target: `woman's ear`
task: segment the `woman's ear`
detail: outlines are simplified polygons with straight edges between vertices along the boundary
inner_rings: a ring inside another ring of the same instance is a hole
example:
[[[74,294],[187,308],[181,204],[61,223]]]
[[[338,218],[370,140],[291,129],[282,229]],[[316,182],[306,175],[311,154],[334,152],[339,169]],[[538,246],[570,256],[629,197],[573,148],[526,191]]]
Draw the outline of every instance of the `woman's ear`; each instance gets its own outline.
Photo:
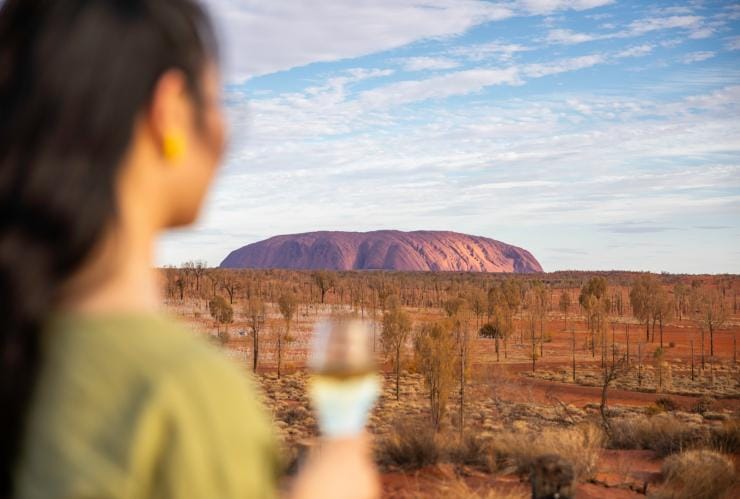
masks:
[[[191,103],[188,95],[186,78],[180,70],[169,70],[161,76],[156,85],[152,95],[151,104],[149,108],[149,124],[154,136],[154,140],[164,160],[169,163],[176,163],[184,155],[187,148],[186,140],[188,127],[191,119]]]

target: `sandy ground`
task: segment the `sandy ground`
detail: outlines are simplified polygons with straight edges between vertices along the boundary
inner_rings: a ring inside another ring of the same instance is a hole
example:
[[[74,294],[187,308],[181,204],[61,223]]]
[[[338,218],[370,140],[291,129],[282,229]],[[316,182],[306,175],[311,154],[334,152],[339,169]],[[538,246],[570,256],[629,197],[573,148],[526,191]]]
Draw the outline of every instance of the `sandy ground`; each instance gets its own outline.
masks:
[[[473,368],[478,391],[493,389],[488,382],[492,379],[499,380],[495,389],[511,402],[565,403],[580,407],[598,402],[601,395],[601,388],[534,378],[524,375],[532,370],[531,342],[516,333],[508,342],[506,359],[501,351],[497,362],[493,340],[474,338],[473,343]],[[462,479],[471,489],[493,490],[505,497],[526,497],[530,486],[515,476],[493,476],[480,473],[455,471],[450,465],[438,465],[409,473],[387,473],[382,476],[384,497],[427,497],[443,485]],[[619,498],[636,497],[645,494],[627,488],[627,484],[634,489],[658,481],[661,463],[650,451],[616,451],[604,450],[601,455],[598,473],[593,483],[578,484],[578,498]],[[548,340],[543,346],[543,357],[536,361],[536,370],[570,370],[573,353],[571,327],[575,332],[575,356],[578,369],[598,371],[600,364],[599,350],[593,357],[587,342],[589,334],[581,317],[569,316],[567,330],[560,312],[551,312],[544,329]],[[694,364],[697,370],[701,359],[700,328],[696,322],[688,320],[675,321],[665,325],[663,333],[665,360],[677,369],[687,369],[691,362],[691,341],[694,345]],[[655,342],[645,341],[645,327],[627,318],[616,317],[608,331],[608,352],[626,353],[628,341],[631,362],[638,363],[638,344],[644,365],[650,365],[652,352],[659,346],[660,336],[656,326]],[[303,309],[290,326],[294,340],[283,353],[285,373],[304,369],[313,322],[328,312],[328,307],[322,310]],[[252,339],[246,322],[237,314],[235,323],[229,326],[231,338],[226,345],[228,354],[247,366],[252,366]],[[274,332],[284,327],[284,323],[273,309],[260,340],[260,372],[275,372]],[[734,351],[734,336],[740,333],[740,316],[730,318],[728,327],[714,335],[715,363],[732,366]],[[666,394],[610,388],[608,397],[609,405],[643,407],[652,405]],[[214,325],[202,304],[178,305],[171,308],[195,330],[215,333]],[[714,407],[734,411],[735,417],[740,413],[740,398],[714,393],[718,398]],[[672,393],[667,395],[683,410],[690,410],[700,397]],[[378,364],[386,370],[389,366],[380,349],[380,327],[375,329]],[[437,311],[421,310],[412,313],[415,320],[428,320],[441,315]],[[709,338],[705,336],[705,360],[709,359]],[[500,386],[500,379],[512,380],[511,386]]]

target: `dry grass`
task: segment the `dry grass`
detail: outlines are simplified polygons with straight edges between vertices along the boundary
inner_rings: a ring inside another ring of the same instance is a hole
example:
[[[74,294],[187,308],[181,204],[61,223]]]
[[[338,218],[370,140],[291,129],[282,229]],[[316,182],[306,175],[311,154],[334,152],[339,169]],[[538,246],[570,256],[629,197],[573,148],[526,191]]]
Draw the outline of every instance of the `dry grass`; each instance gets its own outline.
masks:
[[[644,449],[653,450],[659,456],[663,456],[700,446],[706,441],[706,434],[701,428],[693,427],[683,423],[671,415],[663,414],[651,417],[637,417],[612,420],[608,447],[616,449]]]
[[[453,463],[473,467],[486,472],[492,472],[496,471],[496,465],[494,453],[492,452],[490,439],[484,439],[473,434],[468,433],[461,439],[452,440],[447,442],[445,452],[448,460]]]
[[[441,483],[435,491],[431,493],[431,497],[438,498],[477,499],[528,499],[532,494],[521,492],[496,490],[486,486],[485,490],[479,490],[471,488],[463,479],[458,479],[451,483]],[[422,497],[430,497],[429,493]]]
[[[408,420],[397,423],[392,434],[379,443],[376,449],[376,462],[383,467],[396,467],[402,469],[416,469],[437,463],[441,459],[443,445],[440,438],[430,424],[420,421]]]
[[[655,404],[658,407],[663,411],[674,411],[678,409],[678,405],[675,400],[669,397],[660,397],[656,399]]]
[[[735,454],[740,453],[740,420],[736,419],[724,422],[720,427],[712,427],[709,433],[707,446],[716,451]]]
[[[704,395],[699,398],[692,410],[697,413],[702,415],[706,412],[713,410],[716,405],[716,399],[708,395]]]
[[[715,427],[697,426],[684,423],[671,415],[663,414],[646,418],[642,417],[618,419],[612,420],[608,447],[618,449],[644,449],[653,450],[660,457],[692,449],[706,448],[721,452],[730,453],[740,452],[740,424],[737,420],[727,421],[723,425]]]
[[[734,465],[730,458],[717,452],[706,450],[692,450],[667,457],[663,464],[662,471],[665,480],[664,485],[656,496],[660,498],[681,498],[710,499],[727,497],[736,480]]]
[[[585,480],[591,478],[595,472],[600,450],[604,442],[604,436],[601,429],[593,425],[588,424],[580,427],[568,429],[545,429],[539,432],[515,433],[506,433],[498,435],[492,440],[491,445],[498,462],[509,463],[515,467],[517,472],[523,474],[529,473],[533,462],[542,455],[551,454],[559,455],[573,466],[573,471],[577,480]]]
[[[585,480],[593,476],[600,451],[604,442],[602,429],[590,424],[570,429],[546,429],[535,432],[515,432],[501,433],[491,438],[483,438],[469,433],[461,439],[453,435],[435,433],[426,421],[416,420],[403,420],[395,425],[394,433],[380,442],[376,448],[376,461],[381,467],[411,470],[443,462],[472,467],[490,473],[513,467],[515,472],[525,475],[529,474],[532,465],[539,456],[556,453],[572,465],[576,479]]]

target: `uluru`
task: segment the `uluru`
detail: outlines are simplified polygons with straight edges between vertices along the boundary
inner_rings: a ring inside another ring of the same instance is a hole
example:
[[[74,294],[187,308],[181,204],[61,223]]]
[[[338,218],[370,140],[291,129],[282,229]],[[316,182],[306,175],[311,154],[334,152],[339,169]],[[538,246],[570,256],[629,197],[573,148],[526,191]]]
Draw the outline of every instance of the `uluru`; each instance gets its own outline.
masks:
[[[264,268],[348,270],[448,271],[497,272],[524,273],[542,272],[542,267],[534,256],[527,250],[489,238],[448,231],[418,231],[379,230],[367,232],[320,231],[288,235],[279,235],[244,246],[231,252],[219,266],[223,268]]]

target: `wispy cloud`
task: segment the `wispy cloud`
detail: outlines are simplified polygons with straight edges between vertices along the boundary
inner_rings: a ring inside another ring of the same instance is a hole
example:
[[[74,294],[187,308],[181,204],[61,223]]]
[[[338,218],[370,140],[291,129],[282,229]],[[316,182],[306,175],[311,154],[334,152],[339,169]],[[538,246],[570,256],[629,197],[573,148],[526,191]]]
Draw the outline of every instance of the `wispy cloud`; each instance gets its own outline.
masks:
[[[291,0],[274,0],[267,2],[256,0],[207,0],[225,36],[228,74],[233,79],[243,79],[276,72],[316,62],[328,62],[357,57],[402,46],[423,39],[456,35],[482,23],[505,19],[515,14],[506,6],[475,0],[361,0],[357,2],[348,2],[341,0],[317,0],[309,2],[295,2]]]
[[[734,50],[740,50],[740,36],[735,36],[733,37],[728,37],[725,46],[728,50],[736,51]]]
[[[547,14],[559,10],[586,10],[611,4],[615,0],[520,0],[519,5],[529,12],[540,14]]]
[[[461,64],[449,58],[443,57],[435,57],[421,56],[419,57],[410,57],[402,60],[403,68],[407,71],[440,70],[456,68]]]
[[[612,224],[605,224],[601,225],[601,229],[608,232],[619,234],[649,234],[677,230],[675,227],[655,225],[643,222],[622,222],[624,223]]]
[[[199,257],[216,264],[232,248],[269,235],[321,229],[451,229],[485,235],[529,248],[549,268],[623,268],[684,271],[740,271],[733,248],[740,228],[735,216],[740,210],[740,69],[731,65],[729,50],[738,50],[739,27],[729,21],[736,10],[698,2],[665,7],[663,3],[541,1],[500,3],[444,0],[317,1],[312,3],[211,0],[231,34],[226,37],[226,51],[232,55],[226,99],[232,134],[227,158],[198,228],[166,238],[161,259],[166,264]],[[234,77],[261,75],[238,84]]]
[[[642,35],[653,31],[680,28],[686,29],[693,28],[698,28],[701,24],[702,20],[702,16],[686,15],[677,15],[679,16],[655,17],[642,19],[634,21],[628,25],[626,33],[632,35]]]
[[[493,59],[502,62],[510,61],[516,54],[532,50],[534,48],[519,44],[494,41],[486,43],[467,45],[452,48],[448,51],[451,56],[458,56],[473,61],[482,61],[488,59]]]
[[[394,83],[376,89],[363,92],[360,96],[360,100],[368,105],[376,107],[383,107],[399,105],[411,102],[444,98],[455,95],[465,95],[479,91],[486,87],[494,85],[514,85],[521,84],[517,68],[507,68],[505,69],[474,69],[455,72],[422,80],[411,80]]]
[[[609,36],[607,35],[602,35],[582,33],[575,32],[569,29],[556,29],[548,32],[546,41],[550,43],[561,44],[576,44],[600,39]]]
[[[692,52],[687,54],[683,56],[682,61],[686,64],[703,61],[714,57],[717,53],[710,51],[698,51]]]
[[[564,44],[568,45],[603,40],[639,37],[654,32],[669,30],[681,30],[688,31],[688,37],[692,39],[708,38],[715,33],[718,27],[724,25],[724,21],[716,21],[711,24],[706,23],[704,17],[693,15],[669,15],[671,16],[647,17],[633,21],[619,30],[603,32],[578,32],[568,29],[556,29],[550,30],[545,38],[546,42],[553,44]]]
[[[605,59],[603,55],[596,54],[582,56],[564,59],[546,63],[538,63],[526,65],[522,70],[523,74],[534,78],[587,68],[602,63]]]
[[[634,46],[620,51],[615,54],[615,57],[619,58],[628,57],[638,57],[646,55],[652,52],[655,46],[648,44],[641,44],[643,45]]]

